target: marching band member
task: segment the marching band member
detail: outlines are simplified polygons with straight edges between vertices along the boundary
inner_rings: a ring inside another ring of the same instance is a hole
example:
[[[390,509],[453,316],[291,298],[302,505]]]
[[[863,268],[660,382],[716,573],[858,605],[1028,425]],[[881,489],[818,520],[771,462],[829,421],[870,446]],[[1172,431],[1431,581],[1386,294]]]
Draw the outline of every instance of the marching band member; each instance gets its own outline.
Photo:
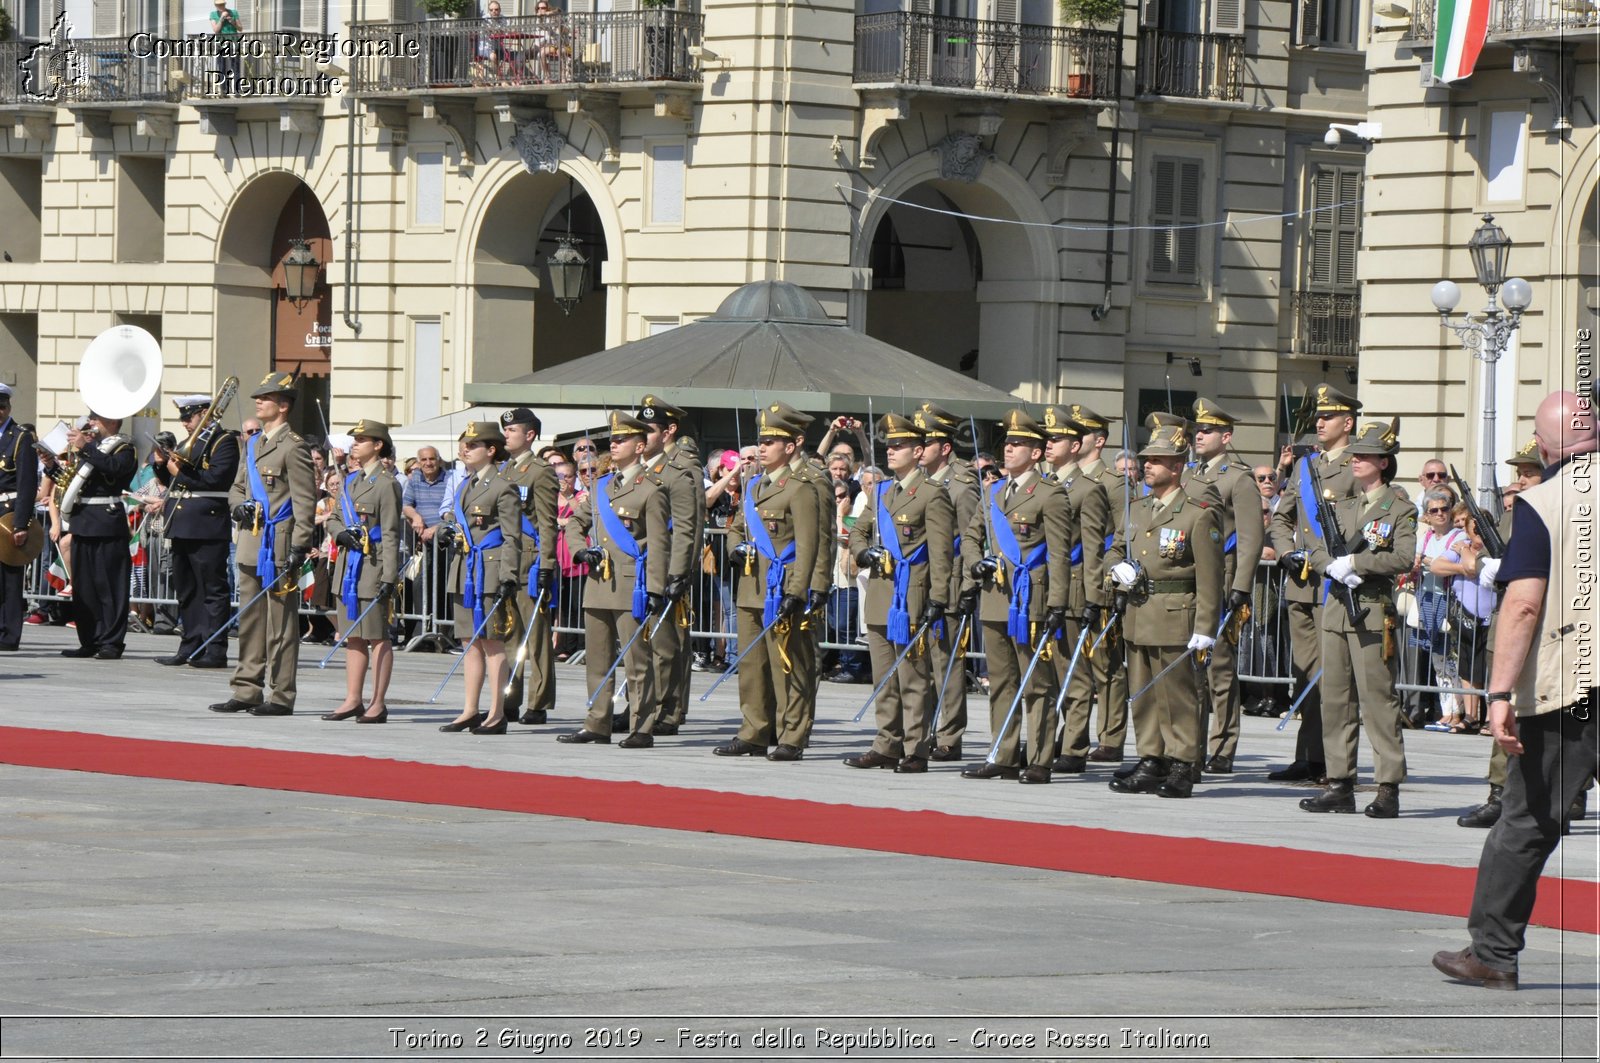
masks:
[[[229,517],[229,491],[236,477],[240,459],[238,443],[233,433],[219,427],[205,443],[203,450],[184,459],[174,452],[158,452],[154,471],[157,480],[167,488],[163,520],[183,634],[175,654],[156,659],[157,664],[169,666],[190,665],[197,668],[223,668],[227,666],[227,640],[222,637],[210,643],[205,653],[190,660],[197,650],[230,620],[228,562],[232,526]],[[213,399],[209,395],[193,394],[173,398],[184,430],[192,434],[206,418]]]
[[[455,546],[451,583],[456,638],[472,639],[464,652],[465,699],[461,716],[439,729],[448,732],[470,731],[477,735],[503,735],[506,731],[503,688],[508,675],[504,641],[515,632],[514,600],[519,566],[520,503],[515,488],[498,473],[497,463],[504,458],[505,439],[497,422],[469,422],[459,439],[466,472],[454,496],[449,523],[440,526],[449,546]],[[478,708],[484,682],[491,685],[491,709],[486,721]]]
[[[237,581],[241,603],[236,664],[230,700],[209,706],[212,711],[267,716],[292,715],[296,696],[299,644],[298,573],[314,542],[316,488],[309,445],[287,423],[297,393],[294,373],[269,372],[251,396],[262,431],[250,437],[229,493],[236,532]],[[263,588],[277,588],[263,595]]]
[[[0,515],[12,514],[11,534],[12,545],[20,551],[27,541],[29,528],[34,515],[34,500],[39,487],[35,436],[11,417],[12,390],[0,382]],[[23,566],[0,563],[0,651],[11,652],[19,648],[24,619]]]
[[[87,429],[70,429],[67,440],[79,463],[92,469],[70,509],[62,513],[64,524],[71,523],[73,589],[71,610],[80,647],[61,651],[63,657],[113,660],[121,658],[127,634],[131,565],[128,516],[123,500],[139,467],[134,444],[118,435],[123,422],[90,412]]]
[[[399,574],[402,486],[383,466],[380,458],[393,456],[393,445],[388,425],[363,418],[350,431],[353,441],[349,454],[359,469],[344,476],[326,529],[341,549],[335,576],[339,605],[336,611],[345,640],[347,689],[344,701],[321,719],[339,721],[354,718],[361,724],[387,723],[386,695],[395,657],[387,633]],[[373,676],[373,698],[363,706],[362,693],[369,666]]]

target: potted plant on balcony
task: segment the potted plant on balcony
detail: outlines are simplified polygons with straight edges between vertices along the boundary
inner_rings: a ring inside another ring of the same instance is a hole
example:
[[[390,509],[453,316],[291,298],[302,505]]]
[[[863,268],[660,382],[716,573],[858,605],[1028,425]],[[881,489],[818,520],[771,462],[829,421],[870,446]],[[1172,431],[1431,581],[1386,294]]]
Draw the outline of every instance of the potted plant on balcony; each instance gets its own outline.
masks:
[[[1083,29],[1121,22],[1124,11],[1123,0],[1058,0],[1063,19]],[[1072,69],[1068,74],[1068,94],[1077,97],[1091,97],[1095,95],[1094,75],[1089,68],[1088,50],[1092,47],[1087,34],[1077,34],[1072,49]]]

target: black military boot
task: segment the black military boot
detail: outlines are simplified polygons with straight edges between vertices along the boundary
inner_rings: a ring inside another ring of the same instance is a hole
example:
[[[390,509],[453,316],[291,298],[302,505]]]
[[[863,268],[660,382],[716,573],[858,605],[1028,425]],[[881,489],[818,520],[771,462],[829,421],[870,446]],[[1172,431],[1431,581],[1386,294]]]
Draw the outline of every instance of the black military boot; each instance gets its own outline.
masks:
[[[1170,763],[1162,757],[1143,757],[1137,764],[1134,771],[1124,778],[1113,779],[1109,784],[1110,790],[1120,793],[1153,793],[1157,791],[1171,771]]]
[[[1344,813],[1349,814],[1355,812],[1354,779],[1330,779],[1326,789],[1318,795],[1303,799],[1299,803],[1299,807],[1303,810],[1316,813]]]
[[[1399,784],[1388,783],[1379,785],[1375,800],[1364,809],[1364,814],[1370,818],[1383,819],[1397,818],[1399,814]]]
[[[1562,835],[1569,835],[1572,822],[1583,820],[1586,816],[1587,806],[1587,791],[1580,791],[1569,808],[1563,822]]]
[[[1169,774],[1156,790],[1157,795],[1164,798],[1182,799],[1191,797],[1195,778],[1197,773],[1195,765],[1188,763],[1174,763]]]
[[[1469,828],[1488,828],[1493,826],[1501,816],[1503,786],[1491,784],[1487,801],[1457,819],[1458,826]]]

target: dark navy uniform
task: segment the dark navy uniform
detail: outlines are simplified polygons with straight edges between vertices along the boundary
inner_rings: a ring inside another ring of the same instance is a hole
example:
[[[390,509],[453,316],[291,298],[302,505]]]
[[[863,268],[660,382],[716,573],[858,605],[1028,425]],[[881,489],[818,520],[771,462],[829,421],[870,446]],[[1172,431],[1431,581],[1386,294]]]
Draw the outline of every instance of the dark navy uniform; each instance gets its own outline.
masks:
[[[25,531],[29,526],[34,514],[34,502],[38,488],[38,459],[34,448],[35,435],[8,416],[0,424],[0,515],[13,512],[13,531]],[[0,650],[13,650],[18,647],[23,625],[24,607],[22,567],[0,564]],[[10,403],[8,393],[3,400]]]
[[[85,447],[78,454],[80,462],[92,470],[82,485],[74,511],[62,515],[71,532],[70,565],[73,588],[71,612],[81,648],[62,652],[69,656],[114,659],[123,653],[127,629],[131,568],[128,515],[122,499],[137,472],[138,458],[133,444],[121,436],[113,436]]]
[[[232,530],[229,493],[239,467],[239,447],[234,434],[219,428],[202,453],[193,456],[192,464],[179,463],[179,472],[174,476],[164,462],[155,465],[155,477],[168,489],[164,511],[165,537],[169,542],[173,578],[182,626],[182,640],[174,657],[162,659],[162,663],[186,663],[193,652],[230,620],[228,556]],[[227,660],[227,639],[218,638],[208,646],[205,654],[192,662],[199,667],[225,667]]]

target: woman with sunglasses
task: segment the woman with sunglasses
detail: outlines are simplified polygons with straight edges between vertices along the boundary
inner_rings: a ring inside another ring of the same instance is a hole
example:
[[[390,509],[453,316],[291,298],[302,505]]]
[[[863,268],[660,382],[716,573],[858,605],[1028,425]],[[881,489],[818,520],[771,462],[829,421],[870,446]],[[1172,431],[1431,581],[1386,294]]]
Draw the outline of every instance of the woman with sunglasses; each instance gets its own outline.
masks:
[[[1460,563],[1460,546],[1467,538],[1464,532],[1454,527],[1452,515],[1456,505],[1455,493],[1445,486],[1425,490],[1421,504],[1422,516],[1416,561],[1412,576],[1418,589],[1419,627],[1414,641],[1427,655],[1434,680],[1441,686],[1453,687],[1460,684],[1447,649],[1444,626],[1449,604],[1449,571],[1434,572],[1435,562]],[[1446,693],[1439,696],[1442,717],[1438,722],[1427,724],[1425,729],[1437,731],[1462,731],[1462,717],[1455,695]],[[1418,669],[1418,680],[1425,681],[1428,677]]]

